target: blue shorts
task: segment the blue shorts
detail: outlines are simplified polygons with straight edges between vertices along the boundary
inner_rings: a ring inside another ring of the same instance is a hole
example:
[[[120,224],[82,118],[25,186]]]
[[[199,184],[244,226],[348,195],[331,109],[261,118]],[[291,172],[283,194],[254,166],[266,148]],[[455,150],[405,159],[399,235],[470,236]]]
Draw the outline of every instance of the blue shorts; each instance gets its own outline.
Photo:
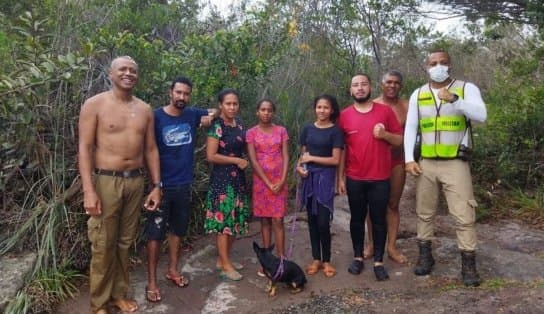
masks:
[[[181,237],[186,235],[191,214],[191,184],[179,185],[181,186],[163,188],[162,193],[162,201],[159,209],[155,211],[147,211],[146,216],[145,233],[148,240],[165,240],[167,231],[173,235]]]

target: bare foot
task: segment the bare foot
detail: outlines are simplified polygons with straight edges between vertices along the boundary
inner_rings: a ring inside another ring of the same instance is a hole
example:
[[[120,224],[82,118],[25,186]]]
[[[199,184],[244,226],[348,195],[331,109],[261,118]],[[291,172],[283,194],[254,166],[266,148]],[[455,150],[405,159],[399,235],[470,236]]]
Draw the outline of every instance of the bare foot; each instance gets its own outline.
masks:
[[[408,259],[401,253],[395,248],[396,249],[389,249],[387,250],[388,256],[390,259],[398,263],[403,264],[407,263],[408,261]]]
[[[117,300],[113,300],[112,305],[118,308],[122,312],[134,312],[138,310],[138,305],[136,301],[127,299],[115,299]]]
[[[369,259],[373,257],[374,253],[374,248],[371,244],[364,249],[363,256],[364,259]]]
[[[97,314],[108,314],[108,311],[106,309],[102,308],[98,310],[94,313]]]

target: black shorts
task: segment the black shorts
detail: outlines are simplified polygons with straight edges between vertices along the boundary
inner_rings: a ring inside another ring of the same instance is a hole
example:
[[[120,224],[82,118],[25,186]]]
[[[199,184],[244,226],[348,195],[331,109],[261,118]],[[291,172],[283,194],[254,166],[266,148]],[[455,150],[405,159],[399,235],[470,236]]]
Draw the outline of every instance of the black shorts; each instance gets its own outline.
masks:
[[[162,193],[162,201],[159,209],[155,211],[147,211],[146,216],[145,233],[148,240],[165,240],[167,231],[173,235],[181,237],[186,235],[191,214],[191,184],[179,185],[181,186],[163,188]]]

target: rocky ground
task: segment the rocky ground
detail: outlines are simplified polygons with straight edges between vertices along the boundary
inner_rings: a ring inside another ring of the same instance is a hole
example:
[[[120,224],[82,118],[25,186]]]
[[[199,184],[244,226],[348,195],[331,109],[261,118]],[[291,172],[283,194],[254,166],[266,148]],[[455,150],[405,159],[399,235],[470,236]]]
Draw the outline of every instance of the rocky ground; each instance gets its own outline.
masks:
[[[349,232],[349,213],[345,197],[337,197],[333,228],[333,262],[339,273],[333,278],[327,278],[321,273],[309,277],[305,291],[292,295],[287,288],[279,287],[277,297],[269,298],[265,292],[266,280],[256,275],[258,266],[251,244],[258,236],[259,224],[252,223],[252,233],[235,243],[233,258],[245,265],[243,281],[237,282],[225,282],[220,280],[215,269],[215,251],[212,237],[204,237],[194,243],[194,249],[182,257],[182,272],[192,280],[188,288],[176,288],[161,276],[160,285],[163,301],[156,304],[146,302],[144,294],[146,282],[145,255],[140,256],[141,263],[135,263],[131,275],[131,293],[140,305],[139,313],[544,313],[544,232],[530,229],[513,221],[497,221],[492,224],[477,224],[479,248],[477,260],[483,283],[480,288],[465,288],[460,280],[460,256],[457,250],[452,222],[443,209],[437,220],[436,237],[433,241],[433,249],[437,263],[431,276],[417,277],[411,272],[417,257],[417,247],[415,239],[415,222],[413,181],[409,179],[401,205],[401,232],[398,246],[409,259],[409,263],[404,265],[398,264],[386,258],[385,264],[392,278],[385,282],[375,282],[371,261],[366,261],[363,273],[357,277],[346,272],[352,256],[351,242]],[[286,234],[294,243],[292,259],[304,268],[311,260],[309,240],[304,213],[298,213],[294,235]],[[58,309],[58,313],[89,313],[88,286],[83,286],[78,297],[63,304]],[[164,274],[166,270],[166,255],[162,254],[158,274]],[[286,225],[290,226],[293,216],[286,218]]]

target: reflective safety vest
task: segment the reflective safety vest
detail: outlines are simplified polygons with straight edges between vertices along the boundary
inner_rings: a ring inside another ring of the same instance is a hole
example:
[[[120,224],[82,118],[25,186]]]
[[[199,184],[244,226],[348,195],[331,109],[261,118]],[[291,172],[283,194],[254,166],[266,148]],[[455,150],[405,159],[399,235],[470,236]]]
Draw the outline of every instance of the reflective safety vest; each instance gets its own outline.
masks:
[[[448,159],[457,158],[459,147],[467,131],[467,119],[460,111],[455,109],[453,104],[442,101],[437,102],[430,87],[430,84],[426,84],[419,89],[417,104],[419,112],[419,129],[421,133],[421,157],[426,158],[441,158]],[[458,80],[454,80],[448,88],[449,92],[456,94],[459,98],[464,99],[464,90],[465,82]]]

